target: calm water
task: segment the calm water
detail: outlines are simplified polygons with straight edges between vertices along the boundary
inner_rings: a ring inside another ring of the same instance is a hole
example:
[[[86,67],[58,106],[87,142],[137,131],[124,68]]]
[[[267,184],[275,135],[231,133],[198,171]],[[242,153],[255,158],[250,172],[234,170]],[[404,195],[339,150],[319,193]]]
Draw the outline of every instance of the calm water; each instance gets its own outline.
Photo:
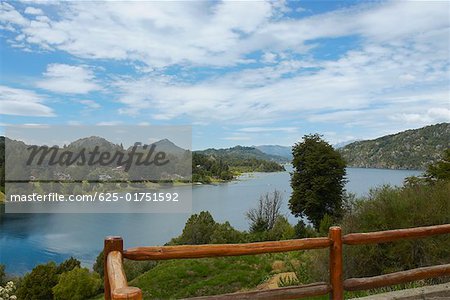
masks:
[[[85,266],[91,267],[97,255],[101,251],[104,237],[110,235],[118,235],[124,237],[125,248],[136,246],[151,245],[161,245],[181,233],[189,214],[34,214],[19,215],[15,214],[0,215],[0,263],[5,264],[8,273],[21,274],[32,269],[37,264],[52,260],[60,262],[69,257],[73,256],[82,261]],[[291,190],[289,183],[290,177],[288,171],[278,173],[258,173],[244,176],[238,181],[217,185],[193,186],[193,213],[209,210],[217,222],[229,221],[236,229],[247,230],[248,224],[244,214],[249,208],[254,207],[256,202],[260,195],[266,192],[271,192],[275,189],[282,191],[284,196],[283,211],[292,223],[296,221],[289,213],[287,203]],[[347,190],[361,196],[367,193],[370,188],[384,184],[401,185],[405,177],[420,174],[420,171],[348,168],[347,173]],[[113,216],[114,222],[110,221]]]

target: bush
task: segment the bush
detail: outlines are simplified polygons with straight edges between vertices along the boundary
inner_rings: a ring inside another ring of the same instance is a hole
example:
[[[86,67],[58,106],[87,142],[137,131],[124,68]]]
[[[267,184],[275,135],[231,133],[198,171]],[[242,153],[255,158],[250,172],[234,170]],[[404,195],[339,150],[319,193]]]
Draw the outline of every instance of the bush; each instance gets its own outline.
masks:
[[[19,288],[18,287],[17,293],[18,299],[24,300],[47,299],[53,299],[53,293],[52,288],[58,283],[57,267],[54,262],[50,262],[50,263],[38,265],[29,273],[24,276]]]
[[[53,289],[54,297],[55,300],[84,300],[96,295],[99,291],[102,285],[102,281],[97,273],[90,273],[87,268],[81,268],[77,267],[72,270],[68,272],[64,273],[60,275],[59,280],[57,284]]]
[[[414,227],[434,225],[450,223],[450,182],[437,182],[431,185],[409,185],[402,188],[396,188],[385,186],[372,191],[366,201],[359,201],[356,205],[354,212],[344,218],[342,226],[345,233],[354,232],[366,232]],[[347,276],[353,277],[370,276],[428,265],[448,263],[448,257],[450,257],[450,239],[446,236],[437,236],[423,239],[410,240],[374,245],[348,247],[345,252],[345,257]]]
[[[215,244],[239,243],[241,243],[245,241],[245,234],[233,228],[228,221],[222,224],[216,224],[216,227],[213,233],[212,232],[210,243]]]
[[[80,261],[72,257],[70,257],[70,258],[60,264],[57,268],[57,273],[60,274],[70,271],[77,267],[80,267],[81,265]]]
[[[312,226],[308,225],[307,226],[303,220],[299,220],[297,224],[294,226],[295,238],[312,238],[317,236],[317,232],[316,231]]]
[[[6,280],[5,265],[1,264],[0,265],[0,285],[3,285],[4,284]]]
[[[0,299],[3,300],[16,300],[17,298],[17,296],[13,295],[13,294],[16,289],[16,288],[13,282],[12,281],[8,281],[5,286],[0,286]]]
[[[209,244],[211,240],[211,237],[215,230],[217,224],[211,215],[208,211],[203,211],[198,214],[192,215],[187,221],[182,233],[178,238],[172,239],[171,244],[185,244],[192,245],[205,244]]]
[[[272,240],[274,241],[291,239],[295,237],[295,230],[293,226],[289,223],[286,217],[282,216],[278,216],[273,227],[268,233],[268,240]]]

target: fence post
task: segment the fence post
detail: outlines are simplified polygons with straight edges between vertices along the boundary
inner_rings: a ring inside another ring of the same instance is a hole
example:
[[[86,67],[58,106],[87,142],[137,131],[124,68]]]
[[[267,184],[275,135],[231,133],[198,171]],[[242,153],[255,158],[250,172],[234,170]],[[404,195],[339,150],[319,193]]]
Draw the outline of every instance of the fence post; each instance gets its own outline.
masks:
[[[121,237],[115,236],[109,236],[105,238],[104,243],[104,247],[103,251],[104,259],[104,299],[107,300],[111,300],[111,291],[107,270],[107,260],[108,254],[112,251],[118,251],[123,252],[123,240]]]
[[[331,300],[344,300],[343,277],[343,259],[342,238],[341,227],[334,226],[329,228],[329,238],[331,239],[332,243],[330,247],[330,282],[332,290],[330,296]]]

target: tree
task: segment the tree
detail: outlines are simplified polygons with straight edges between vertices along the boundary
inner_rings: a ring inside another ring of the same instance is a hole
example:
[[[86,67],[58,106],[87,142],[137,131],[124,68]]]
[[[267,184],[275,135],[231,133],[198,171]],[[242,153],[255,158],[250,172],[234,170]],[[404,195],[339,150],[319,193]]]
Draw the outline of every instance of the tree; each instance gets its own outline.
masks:
[[[0,285],[4,285],[2,284],[6,283],[6,276],[5,269],[5,265],[1,264],[0,265]]]
[[[53,295],[52,288],[58,283],[57,267],[54,262],[50,262],[50,263],[38,265],[29,273],[25,275],[17,291],[18,299],[26,300],[45,299],[53,299]]]
[[[194,245],[203,244],[209,244],[211,240],[211,237],[216,228],[217,223],[216,223],[211,215],[208,211],[203,211],[198,214],[194,214],[188,219],[184,228],[182,234],[178,239],[180,244]]]
[[[317,134],[312,135],[305,135],[302,142],[295,144],[292,151],[293,155],[293,164],[294,170],[291,176],[291,186],[293,190],[289,203],[289,207],[292,213],[297,217],[307,217],[318,230],[321,221],[327,214],[335,220],[339,219],[342,215],[342,206],[344,194],[345,177],[346,173],[345,169],[346,165],[339,152],[326,142]]]
[[[428,166],[427,173],[426,171],[425,175],[430,181],[445,180],[450,180],[450,148],[444,151],[442,159],[435,163]]]
[[[236,243],[240,243],[244,241],[244,234],[241,232],[233,228],[227,220],[225,223],[221,224],[216,224],[214,232],[212,233],[210,243],[213,244],[219,244]]]
[[[250,232],[261,232],[271,230],[275,224],[278,217],[281,216],[280,211],[282,200],[282,195],[280,191],[274,189],[274,193],[267,193],[259,197],[258,206],[249,210],[246,214],[247,219],[249,219],[250,223]]]
[[[81,265],[80,261],[72,257],[70,257],[70,258],[61,263],[57,268],[57,273],[60,274],[71,271],[72,270],[77,267],[80,267]]]
[[[60,275],[58,283],[53,287],[54,299],[57,300],[81,300],[88,299],[93,296],[94,296],[99,292],[102,282],[99,275],[95,272],[91,273],[87,268],[81,268],[77,267],[72,270],[64,273]]]
[[[93,271],[94,271],[99,274],[102,279],[104,276],[104,254],[103,250],[102,250],[97,257],[95,262],[93,266]]]

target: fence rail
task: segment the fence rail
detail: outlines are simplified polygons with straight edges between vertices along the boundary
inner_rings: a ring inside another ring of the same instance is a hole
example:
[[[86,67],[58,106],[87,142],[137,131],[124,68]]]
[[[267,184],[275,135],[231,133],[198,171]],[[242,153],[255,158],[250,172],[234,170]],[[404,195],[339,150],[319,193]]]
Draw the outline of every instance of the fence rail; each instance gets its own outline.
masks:
[[[419,268],[415,269],[365,278],[359,278],[343,279],[343,245],[356,245],[391,242],[403,239],[418,238],[450,233],[450,224],[366,233],[355,233],[342,236],[341,227],[330,227],[328,237],[300,239],[282,241],[239,244],[165,246],[149,247],[138,247],[124,250],[122,237],[106,237],[104,245],[104,278],[105,300],[115,300],[119,299],[142,300],[142,290],[135,287],[129,287],[123,268],[123,258],[134,260],[161,260],[251,255],[258,254],[329,248],[330,254],[330,277],[329,284],[325,282],[267,290],[200,297],[194,299],[295,299],[329,294],[332,300],[344,300],[344,291],[364,290],[424,279],[445,276],[450,276],[450,264]]]

